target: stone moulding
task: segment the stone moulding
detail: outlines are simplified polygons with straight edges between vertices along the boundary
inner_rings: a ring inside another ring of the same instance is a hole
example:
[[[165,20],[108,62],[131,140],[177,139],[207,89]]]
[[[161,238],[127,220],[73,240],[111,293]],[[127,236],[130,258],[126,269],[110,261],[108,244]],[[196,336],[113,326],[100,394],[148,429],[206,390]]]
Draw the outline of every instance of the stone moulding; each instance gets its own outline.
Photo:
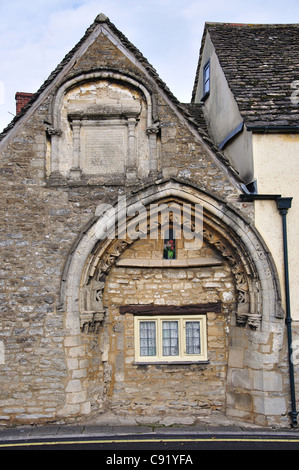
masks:
[[[82,332],[85,333],[93,333],[97,334],[104,319],[105,315],[105,310],[101,311],[87,311],[81,312],[80,317],[80,327]]]
[[[68,117],[73,135],[71,155],[67,157],[67,162],[72,161],[71,167],[68,171],[69,175],[63,174],[67,171],[65,167],[62,174],[60,169],[65,166],[66,162],[61,162],[61,156],[66,152],[65,148],[61,149],[64,132],[62,130],[62,105],[67,92],[76,86],[104,81],[121,84],[123,86],[137,90],[146,102],[146,110],[144,138],[147,142],[149,159],[149,178],[157,177],[159,171],[157,138],[160,131],[160,126],[157,115],[155,95],[148,87],[136,79],[127,75],[109,70],[98,70],[71,78],[60,86],[53,98],[48,118],[51,123],[47,126],[46,131],[49,143],[48,157],[48,180],[68,179],[72,181],[79,181],[84,177],[96,176],[85,172],[81,150],[82,143],[81,130],[82,126],[89,126],[90,130],[96,125],[101,125],[101,130],[104,130],[103,124],[109,124],[108,117],[111,122],[111,129],[115,129],[115,118],[119,120],[118,125],[121,130],[121,124],[126,131],[127,149],[124,149],[124,158],[127,162],[126,175],[128,182],[137,181],[137,164],[136,128],[138,124],[140,109],[135,103],[119,105],[97,104],[92,102],[86,105],[86,109],[78,104],[71,103],[68,113]],[[102,173],[98,171],[98,177]]]
[[[238,214],[225,204],[194,188],[176,181],[172,180],[151,185],[144,189],[133,194],[130,201],[132,205],[139,201],[147,206],[151,203],[167,199],[202,204],[204,209],[204,228],[203,233],[204,239],[214,247],[229,263],[235,278],[238,300],[235,313],[237,326],[248,326],[253,329],[260,329],[263,319],[269,320],[273,316],[279,318],[283,315],[281,308],[280,294],[275,267],[263,242],[255,230]],[[78,242],[67,263],[61,290],[62,308],[66,310],[66,324],[78,331],[82,328],[82,320],[86,312],[103,312],[102,297],[106,277],[112,266],[116,263],[120,256],[134,240],[101,240],[102,219],[95,219],[93,223]]]
[[[265,358],[256,351],[256,342],[262,337],[273,333],[273,326],[277,329],[277,318],[281,318],[282,314],[279,285],[275,266],[263,241],[253,227],[229,206],[192,186],[175,180],[157,182],[133,193],[127,203],[133,205],[140,200],[145,206],[168,198],[193,203],[203,204],[206,221],[206,235],[210,240],[232,264],[239,287],[239,296],[236,317],[237,326],[232,328],[236,335],[250,337],[255,340],[245,342],[244,350],[230,345],[230,363],[236,352],[241,359],[246,354],[246,367],[250,367],[254,359],[253,369],[256,369],[255,357],[262,363]],[[72,365],[75,355],[78,361],[86,359],[84,342],[91,340],[81,332],[95,333],[105,317],[102,301],[102,283],[105,283],[107,273],[128,245],[126,240],[104,241],[100,239],[103,222],[102,217],[94,217],[82,231],[71,250],[66,262],[61,285],[60,310],[63,315],[68,343],[82,345],[79,347],[66,349],[66,355],[70,360],[69,380],[66,385],[66,405],[59,413],[72,415],[80,409],[83,414],[89,413],[91,405],[86,380],[82,380],[82,391],[79,395],[72,393]],[[103,352],[103,361],[109,370],[106,351]],[[233,396],[235,388],[228,384],[230,392]],[[225,305],[221,305],[222,313],[227,312]],[[245,388],[246,398],[251,392]],[[238,388],[236,394],[244,393]],[[103,273],[99,279],[99,270]],[[236,411],[232,405],[232,414]],[[90,294],[85,296],[87,290]],[[241,329],[238,325],[246,327]]]
[[[198,258],[182,259],[169,260],[165,259],[159,260],[153,260],[138,258],[140,259],[131,259],[123,258],[116,261],[116,266],[127,267],[158,267],[156,268],[166,267],[170,268],[181,267],[185,268],[192,267],[217,266],[223,265],[222,261],[217,258]]]

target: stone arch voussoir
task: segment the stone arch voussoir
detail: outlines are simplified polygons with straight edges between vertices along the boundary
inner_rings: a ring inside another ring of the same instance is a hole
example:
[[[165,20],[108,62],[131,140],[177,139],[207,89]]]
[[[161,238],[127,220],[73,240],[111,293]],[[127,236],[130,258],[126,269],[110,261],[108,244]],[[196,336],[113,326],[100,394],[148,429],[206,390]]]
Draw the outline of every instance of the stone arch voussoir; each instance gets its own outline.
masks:
[[[202,235],[205,241],[218,251],[229,263],[235,278],[237,293],[236,323],[240,326],[248,325],[251,329],[260,329],[262,325],[262,320],[282,316],[279,288],[275,268],[264,243],[257,232],[239,214],[224,203],[201,191],[184,183],[171,180],[151,185],[144,189],[137,191],[126,200],[127,207],[132,209],[139,204],[148,207],[152,204],[164,201],[202,205],[204,222]],[[102,303],[102,294],[105,284],[106,275],[119,257],[134,240],[117,238],[104,238],[105,232],[115,225],[116,205],[104,213],[95,217],[89,227],[84,232],[70,255],[63,278],[61,294],[62,307],[66,312],[66,327],[76,332],[92,330],[96,331],[98,326],[103,318],[104,310]],[[83,294],[88,290],[88,295]]]

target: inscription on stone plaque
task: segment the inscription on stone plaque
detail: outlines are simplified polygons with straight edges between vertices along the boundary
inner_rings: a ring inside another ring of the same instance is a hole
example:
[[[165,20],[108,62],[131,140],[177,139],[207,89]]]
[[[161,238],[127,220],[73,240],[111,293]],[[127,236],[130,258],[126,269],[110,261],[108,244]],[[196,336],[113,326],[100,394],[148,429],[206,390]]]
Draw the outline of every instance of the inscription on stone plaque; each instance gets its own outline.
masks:
[[[127,126],[118,125],[114,127],[96,126],[88,128],[89,127],[84,127],[84,136],[83,140],[84,144],[81,150],[83,159],[82,164],[84,173],[89,174],[117,174],[124,173],[125,169],[127,148]]]

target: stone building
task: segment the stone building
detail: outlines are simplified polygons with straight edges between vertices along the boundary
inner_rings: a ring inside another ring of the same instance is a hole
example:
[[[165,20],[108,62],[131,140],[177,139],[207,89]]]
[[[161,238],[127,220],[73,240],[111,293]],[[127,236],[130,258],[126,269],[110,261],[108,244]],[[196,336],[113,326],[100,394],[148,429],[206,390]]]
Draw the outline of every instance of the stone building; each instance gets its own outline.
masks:
[[[225,78],[217,81],[212,67],[208,71],[200,60],[191,104],[181,104],[173,95],[144,57],[104,15],[100,14],[81,39],[2,133],[0,143],[1,227],[0,424],[52,422],[72,419],[101,420],[107,414],[135,423],[185,423],[208,422],[216,416],[269,426],[289,426],[291,405],[284,288],[279,260],[256,220],[257,209],[252,190],[253,176],[241,171],[243,150],[227,151],[235,141],[228,139],[225,146],[221,145],[209,118],[215,110],[207,106],[212,97],[212,83],[219,83],[227,93]],[[235,127],[236,107],[222,119]],[[202,100],[201,91],[210,85],[210,96]],[[216,49],[209,45],[211,59],[217,63]],[[206,30],[201,57],[205,57]],[[222,78],[221,60],[216,71]]]

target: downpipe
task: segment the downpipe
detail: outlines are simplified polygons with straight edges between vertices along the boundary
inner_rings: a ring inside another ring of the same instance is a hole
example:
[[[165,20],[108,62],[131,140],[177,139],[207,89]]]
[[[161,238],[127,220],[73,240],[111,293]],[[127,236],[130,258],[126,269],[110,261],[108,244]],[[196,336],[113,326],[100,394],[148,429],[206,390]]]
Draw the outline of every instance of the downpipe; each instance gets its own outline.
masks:
[[[284,263],[285,294],[286,298],[286,320],[288,343],[288,354],[289,368],[290,382],[291,404],[291,410],[289,413],[291,420],[291,424],[294,428],[297,424],[297,417],[298,413],[296,410],[296,398],[295,387],[293,358],[292,335],[292,328],[291,323],[292,323],[290,303],[290,296],[289,273],[288,253],[287,234],[287,222],[286,218],[288,210],[291,208],[292,198],[279,198],[276,200],[278,209],[282,218],[283,243]]]

